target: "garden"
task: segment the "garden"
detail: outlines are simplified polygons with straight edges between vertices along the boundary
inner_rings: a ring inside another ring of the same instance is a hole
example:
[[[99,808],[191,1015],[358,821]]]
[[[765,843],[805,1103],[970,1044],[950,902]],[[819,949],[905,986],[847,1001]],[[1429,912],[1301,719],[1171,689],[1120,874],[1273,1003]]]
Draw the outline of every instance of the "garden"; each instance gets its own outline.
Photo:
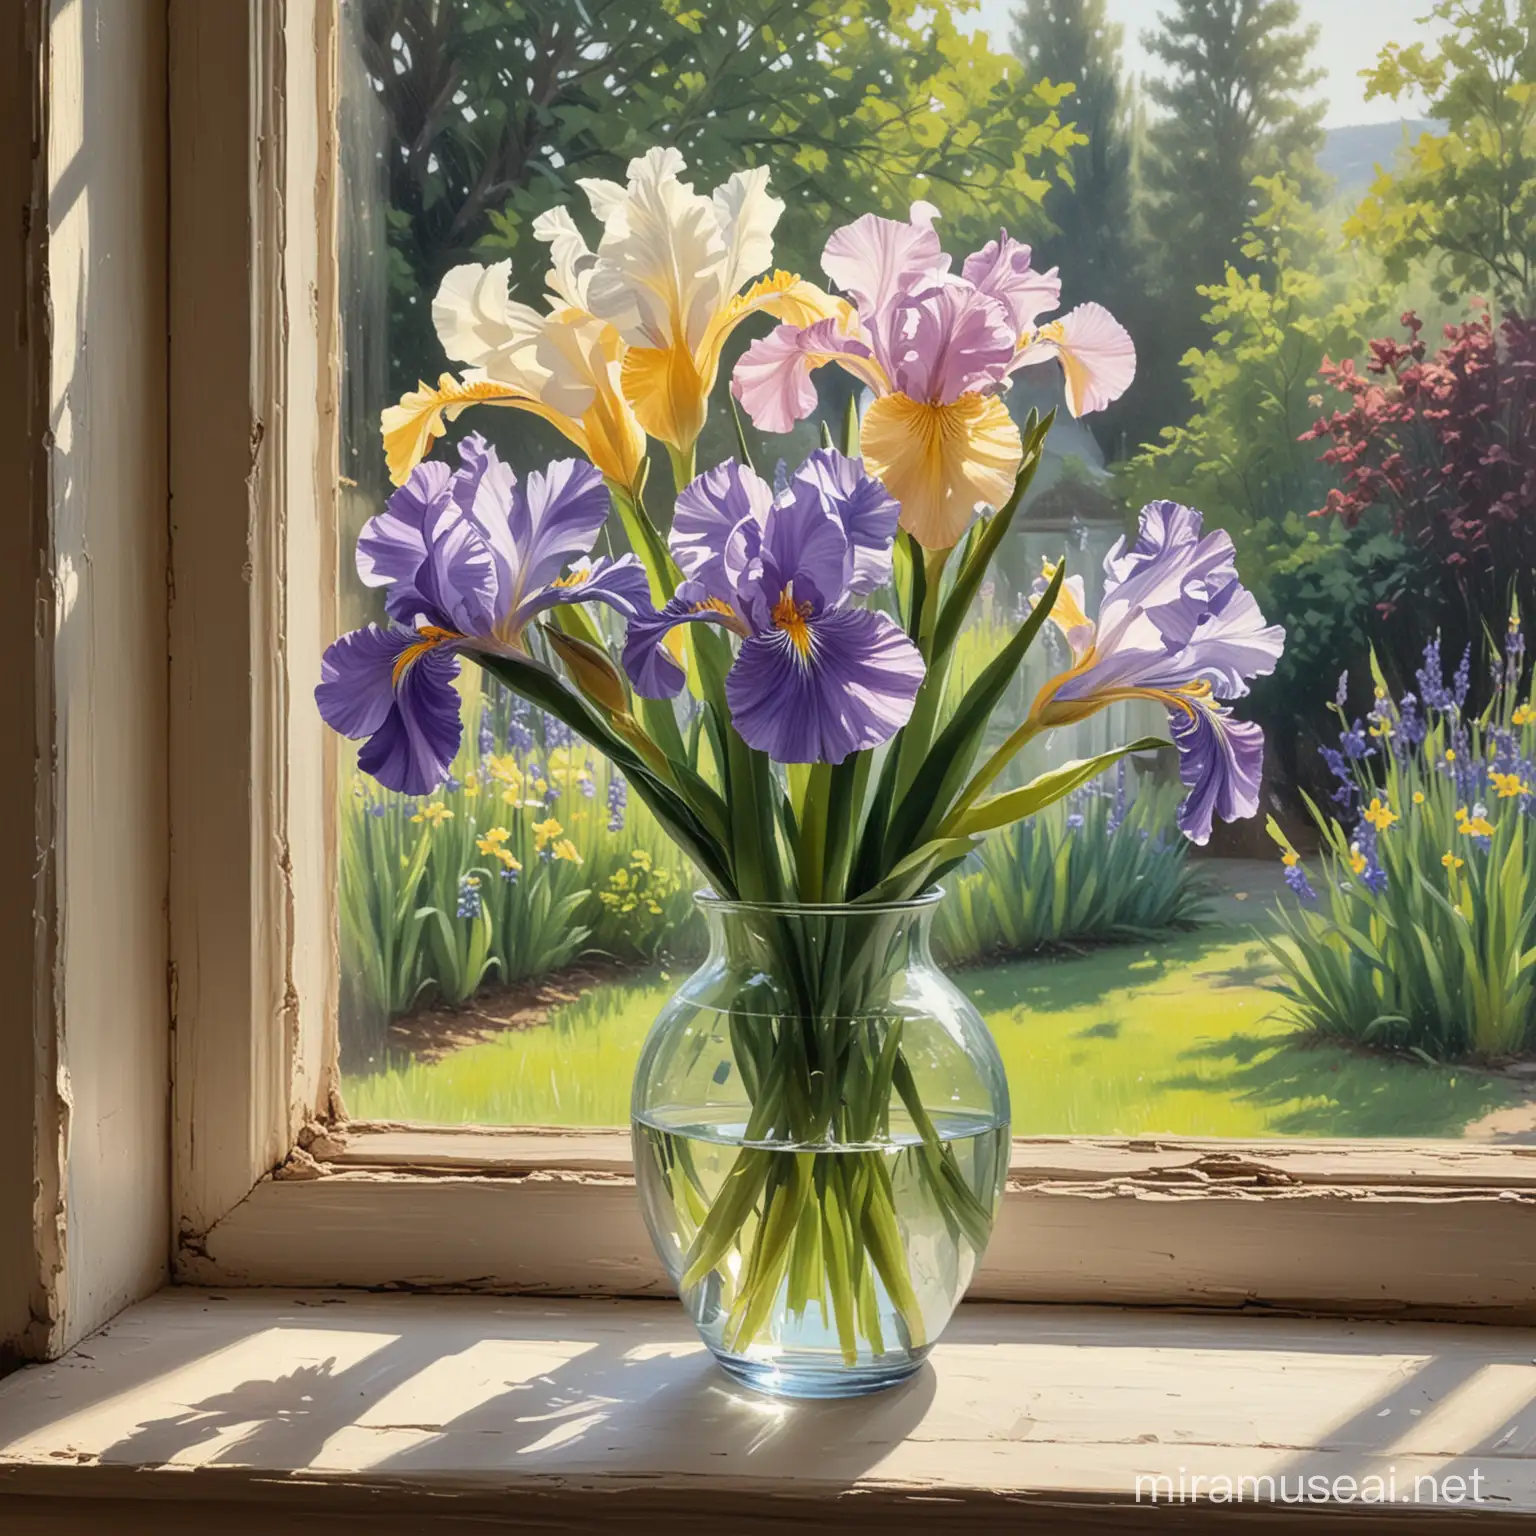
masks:
[[[1007,1064],[1015,1134],[1466,1137],[1536,1142],[1536,715],[1525,617],[1536,612],[1536,0],[1440,0],[1410,43],[1385,45],[1364,92],[1428,104],[1361,185],[1323,168],[1314,50],[1292,0],[1247,0],[1277,43],[1257,52],[1227,47],[1208,6],[1170,3],[1151,44],[1164,66],[1136,91],[1102,0],[1021,0],[1006,41],[971,30],[968,4],[937,5],[931,26],[880,0],[733,5],[728,28],[711,7],[502,3],[498,0],[351,0],[345,169],[357,197],[347,236],[345,452],[354,532],[389,496],[379,411],[442,374],[438,435],[461,408],[426,297],[463,262],[505,263],[515,292],[534,298],[548,252],[532,227],[554,210],[585,211],[579,179],[614,175],[664,133],[706,188],[731,164],[764,164],[788,206],[775,259],[813,273],[829,225],[866,210],[905,218],[908,194],[932,201],[951,250],[995,239],[999,219],[1062,273],[1064,299],[1101,298],[1137,340],[1137,382],[1088,426],[1059,411],[1028,495],[955,652],[935,720],[942,728],[1027,613],[1042,561],[1065,560],[1096,603],[1106,555],[1146,502],[1172,497],[1227,534],[1263,614],[1286,628],[1285,654],[1242,703],[1269,745],[1260,816],[1195,848],[1179,829],[1176,754],[1143,752],[991,838],[945,877],[934,950],[985,1017]],[[649,1024],[706,944],[693,893],[704,882],[624,776],[555,717],[466,668],[463,744],[440,791],[397,795],[348,766],[340,778],[342,1098],[354,1119],[516,1125],[624,1125],[635,1061]],[[1023,752],[1004,788],[1161,725],[1129,701]],[[521,472],[557,455],[558,438],[525,412],[486,410],[475,423]],[[769,465],[777,451],[725,396],[742,331],[700,443]],[[822,368],[814,414],[787,437],[799,456],[840,436],[858,395]],[[1044,680],[1071,658],[1047,629],[996,716],[1023,720]],[[1062,402],[1030,374],[1005,396],[1019,423]],[[665,521],[676,465],[650,465],[647,500]],[[372,617],[373,592],[342,591],[353,619]],[[1209,115],[1227,98],[1255,104],[1237,124]],[[537,80],[505,61],[537,55]],[[684,704],[678,730],[704,729]]]

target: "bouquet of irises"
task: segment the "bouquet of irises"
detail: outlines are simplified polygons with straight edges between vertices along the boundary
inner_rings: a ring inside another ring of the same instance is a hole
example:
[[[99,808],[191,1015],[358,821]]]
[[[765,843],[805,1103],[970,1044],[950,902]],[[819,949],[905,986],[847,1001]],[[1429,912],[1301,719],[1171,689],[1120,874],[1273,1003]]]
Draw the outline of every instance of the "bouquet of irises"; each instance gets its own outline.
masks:
[[[1042,572],[1017,631],[948,709],[945,685],[956,640],[1039,462],[1052,417],[1015,424],[1002,393],[1019,370],[1058,366],[1073,415],[1098,410],[1123,393],[1135,372],[1131,339],[1103,307],[1087,302],[1054,321],[1061,281],[1004,231],[952,272],[929,205],[916,202],[907,221],[867,215],[830,235],[821,261],[830,289],[768,267],[780,204],[760,168],[738,173],[706,198],[685,182],[682,156],[667,148],[633,161],[627,183],[581,182],[602,234],[592,248],[566,208],[542,215],[532,231],[551,248],[546,308],[512,299],[509,264],[458,267],[443,280],[432,313],[447,356],[465,365],[384,412],[384,443],[396,492],[357,540],[359,576],[382,592],[387,621],[347,634],[327,651],[316,699],[327,722],[362,745],[358,767],[399,792],[425,794],[444,780],[461,742],[459,668],[467,657],[608,756],[720,897],[751,902],[870,905],[910,899],[933,886],[987,835],[1060,799],[1129,753],[1168,745],[1150,737],[1011,785],[1005,776],[1028,741],[1124,699],[1151,699],[1166,707],[1187,793],[1179,824],[1194,842],[1206,841],[1213,821],[1256,812],[1263,740],[1225,706],[1274,665],[1284,640],[1238,580],[1227,535],[1202,533],[1200,513],[1167,501],[1144,508],[1137,536],[1110,551],[1097,620],[1063,558]],[[841,956],[838,978],[809,976],[755,1073],[757,1139],[814,1147],[853,1112],[851,1074],[816,1015],[845,1015],[858,957]],[[782,433],[817,410],[815,369],[842,368],[860,387],[839,431],[796,466],[753,464],[737,417],[740,456],[698,472],[694,454],[729,334],[759,312],[779,322],[739,357],[729,389],[760,433]],[[457,465],[426,457],[451,420],[478,403],[530,412],[556,427],[580,453],[520,480],[481,437],[462,438]],[[1023,718],[993,723],[1024,658],[1047,622],[1064,632],[1071,662],[1040,689]],[[698,1275],[725,1252],[750,1212],[723,1196],[700,1220],[688,1272]],[[665,445],[677,488],[666,534],[646,503],[649,441]],[[987,1221],[956,1190],[954,1219]],[[777,1286],[784,1264],[747,1263]],[[879,1231],[880,1211],[852,1233]],[[893,1297],[902,1278],[880,1271]]]

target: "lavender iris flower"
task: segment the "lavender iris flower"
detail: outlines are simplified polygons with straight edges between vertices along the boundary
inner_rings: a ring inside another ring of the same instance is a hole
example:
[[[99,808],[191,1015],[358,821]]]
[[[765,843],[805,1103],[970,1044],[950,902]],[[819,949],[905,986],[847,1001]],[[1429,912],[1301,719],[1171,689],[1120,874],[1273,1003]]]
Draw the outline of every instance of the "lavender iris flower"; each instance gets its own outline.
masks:
[[[315,699],[325,721],[344,736],[367,739],[357,764],[386,787],[407,794],[426,794],[444,781],[460,745],[462,726],[455,680],[461,651],[509,654],[522,650],[524,630],[538,615],[559,604],[600,601],[629,618],[650,604],[645,569],[635,557],[586,559],[609,510],[609,497],[597,470],[577,460],[557,461],[519,486],[515,474],[477,434],[460,442],[461,468],[431,461],[418,465],[381,514],[366,523],[357,543],[358,572],[365,584],[385,588],[386,627],[372,624],[339,638],[325,653]]]
[[[835,762],[887,740],[908,720],[925,670],[920,655],[901,628],[885,615],[849,602],[889,582],[898,506],[858,461],[824,449],[810,456],[778,491],[734,459],[693,480],[678,497],[669,546],[686,579],[660,613],[638,615],[630,625],[623,661],[637,692],[650,697],[671,698],[683,685],[684,673],[660,642],[675,625],[693,622],[719,623],[743,641],[725,686],[734,726],[746,743],[782,763]]]
[[[1250,678],[1271,672],[1285,645],[1283,628],[1266,625],[1255,600],[1237,578],[1232,542],[1224,531],[1202,536],[1202,514],[1178,503],[1161,500],[1143,508],[1136,543],[1119,540],[1104,559],[1106,585],[1097,623],[1084,614],[1081,578],[1066,580],[1050,617],[1065,632],[1074,657],[1069,669],[1046,683],[1031,712],[1043,726],[1073,723],[1114,702],[1136,698],[1154,699],[1168,710],[1173,740],[1180,753],[1180,775],[1189,792],[1177,816],[1180,829],[1196,844],[1208,841],[1214,815],[1230,820],[1254,815],[1258,806],[1264,737],[1257,723],[1235,721],[1219,701],[1246,695]]]

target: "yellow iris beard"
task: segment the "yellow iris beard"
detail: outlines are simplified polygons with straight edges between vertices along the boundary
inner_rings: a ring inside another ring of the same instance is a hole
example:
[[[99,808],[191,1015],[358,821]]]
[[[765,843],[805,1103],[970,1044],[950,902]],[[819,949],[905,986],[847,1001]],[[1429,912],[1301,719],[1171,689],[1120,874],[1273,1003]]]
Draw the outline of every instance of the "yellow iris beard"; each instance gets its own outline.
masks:
[[[424,638],[404,649],[396,659],[392,671],[392,683],[397,689],[404,673],[420,656],[445,643],[463,638],[455,632],[434,626],[424,625],[417,632]]]
[[[1011,493],[1023,457],[1020,435],[1000,397],[966,393],[949,405],[931,405],[898,393],[878,398],[866,413],[860,434],[865,464],[901,505],[901,523],[925,549],[948,549],[960,540],[972,520],[978,502],[1000,507]]]
[[[810,650],[810,634],[807,622],[811,611],[811,603],[797,603],[790,589],[785,588],[772,612],[772,621],[775,627],[786,633],[801,659],[807,657]]]

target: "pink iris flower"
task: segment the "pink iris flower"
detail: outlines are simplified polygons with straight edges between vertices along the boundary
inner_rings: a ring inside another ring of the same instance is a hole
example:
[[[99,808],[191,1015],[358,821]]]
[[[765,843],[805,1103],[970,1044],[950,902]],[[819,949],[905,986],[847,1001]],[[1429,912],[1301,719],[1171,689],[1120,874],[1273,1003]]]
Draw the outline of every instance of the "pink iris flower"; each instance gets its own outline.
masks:
[[[1056,359],[1062,365],[1067,406],[1075,417],[1103,408],[1123,393],[1135,375],[1135,350],[1128,333],[1102,306],[1088,302],[1043,325],[1040,318],[1060,305],[1060,282],[1056,269],[1042,273],[1032,268],[1030,247],[1002,232],[953,273],[932,224],[937,210],[917,202],[907,223],[868,214],[834,233],[823,250],[822,268],[849,300],[839,315],[804,326],[782,324],[747,350],[735,369],[731,388],[759,429],[781,433],[812,412],[818,400],[810,375],[817,367],[835,363],[868,387],[876,397],[862,423],[861,448],[866,464],[901,505],[901,523],[925,548],[946,549],[957,543],[981,505],[1000,506],[1010,493],[1023,456],[1020,435],[999,395],[1014,372]]]

